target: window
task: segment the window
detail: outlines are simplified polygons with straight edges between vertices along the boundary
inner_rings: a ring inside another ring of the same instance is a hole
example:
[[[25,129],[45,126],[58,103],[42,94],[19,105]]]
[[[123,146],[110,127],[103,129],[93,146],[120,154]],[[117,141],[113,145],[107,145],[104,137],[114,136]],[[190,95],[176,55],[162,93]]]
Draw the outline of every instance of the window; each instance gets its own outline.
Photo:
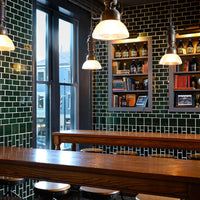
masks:
[[[36,12],[36,78],[35,76],[36,84],[36,136],[36,148],[50,148],[51,132],[53,131],[66,130],[76,128],[76,123],[77,99],[76,101],[78,87],[76,75],[76,62],[75,58],[79,57],[75,55],[76,43],[76,23],[67,16],[60,14],[56,14],[51,11],[39,7]]]

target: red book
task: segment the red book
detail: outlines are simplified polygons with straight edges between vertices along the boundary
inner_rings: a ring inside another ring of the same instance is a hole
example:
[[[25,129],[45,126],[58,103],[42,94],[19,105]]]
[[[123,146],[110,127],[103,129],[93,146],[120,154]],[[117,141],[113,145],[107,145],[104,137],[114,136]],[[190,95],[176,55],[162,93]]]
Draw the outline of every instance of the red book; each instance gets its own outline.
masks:
[[[175,89],[186,89],[190,86],[188,85],[189,83],[188,76],[182,75],[175,75],[175,83],[174,81],[175,86],[174,84]]]

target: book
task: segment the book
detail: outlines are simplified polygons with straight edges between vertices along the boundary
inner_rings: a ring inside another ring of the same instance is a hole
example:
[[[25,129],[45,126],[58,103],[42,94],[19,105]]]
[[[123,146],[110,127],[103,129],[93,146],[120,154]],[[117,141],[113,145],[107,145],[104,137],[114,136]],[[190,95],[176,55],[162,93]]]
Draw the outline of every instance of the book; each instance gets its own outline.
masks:
[[[125,82],[121,79],[117,79],[113,80],[113,90],[117,89],[124,90],[125,88]]]
[[[189,89],[190,87],[190,76],[186,75],[175,75],[174,88],[177,89]]]
[[[134,107],[136,103],[136,94],[127,94],[126,97],[128,106],[130,107]]]
[[[148,96],[144,95],[140,95],[142,96],[138,96],[136,104],[137,107],[146,107],[147,102],[148,100]]]

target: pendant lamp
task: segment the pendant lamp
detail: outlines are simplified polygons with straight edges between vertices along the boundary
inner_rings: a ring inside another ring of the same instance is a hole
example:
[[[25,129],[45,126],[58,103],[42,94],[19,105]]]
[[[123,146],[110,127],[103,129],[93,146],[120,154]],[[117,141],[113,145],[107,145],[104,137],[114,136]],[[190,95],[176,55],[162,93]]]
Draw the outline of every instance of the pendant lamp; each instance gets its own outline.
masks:
[[[91,33],[88,37],[87,41],[88,49],[88,54],[86,58],[86,61],[84,63],[82,67],[82,69],[87,70],[95,70],[102,69],[101,64],[97,61],[95,56],[94,54],[95,48],[94,41],[91,35]]]
[[[12,41],[8,36],[7,30],[5,26],[5,2],[4,0],[0,0],[0,51],[10,51],[15,50],[15,47]]]
[[[170,12],[170,25],[168,29],[168,46],[166,50],[165,55],[164,54],[159,62],[159,64],[164,65],[170,65],[168,66],[174,65],[178,65],[182,64],[182,61],[180,57],[177,53],[176,48],[176,36],[175,27],[172,23],[171,9]]]
[[[101,15],[101,20],[97,25],[94,30],[92,34],[92,36],[94,39],[103,40],[113,40],[124,39],[129,37],[129,33],[127,28],[121,21],[121,16],[119,12],[116,8],[117,4],[117,0],[104,0],[105,9]]]

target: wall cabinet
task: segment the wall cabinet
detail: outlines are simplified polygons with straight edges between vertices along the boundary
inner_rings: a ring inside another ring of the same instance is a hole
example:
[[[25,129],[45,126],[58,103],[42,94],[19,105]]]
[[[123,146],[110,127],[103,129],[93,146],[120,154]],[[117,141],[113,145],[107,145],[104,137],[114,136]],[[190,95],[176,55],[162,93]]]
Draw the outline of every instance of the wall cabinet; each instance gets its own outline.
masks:
[[[188,34],[186,35],[177,35],[176,41],[177,43],[177,52],[180,56],[182,60],[182,65],[178,66],[174,66],[170,68],[169,81],[170,85],[169,86],[169,91],[170,111],[183,112],[200,112],[200,34]]]
[[[114,41],[109,43],[109,111],[150,111],[152,107],[152,37],[137,37],[139,38]]]

